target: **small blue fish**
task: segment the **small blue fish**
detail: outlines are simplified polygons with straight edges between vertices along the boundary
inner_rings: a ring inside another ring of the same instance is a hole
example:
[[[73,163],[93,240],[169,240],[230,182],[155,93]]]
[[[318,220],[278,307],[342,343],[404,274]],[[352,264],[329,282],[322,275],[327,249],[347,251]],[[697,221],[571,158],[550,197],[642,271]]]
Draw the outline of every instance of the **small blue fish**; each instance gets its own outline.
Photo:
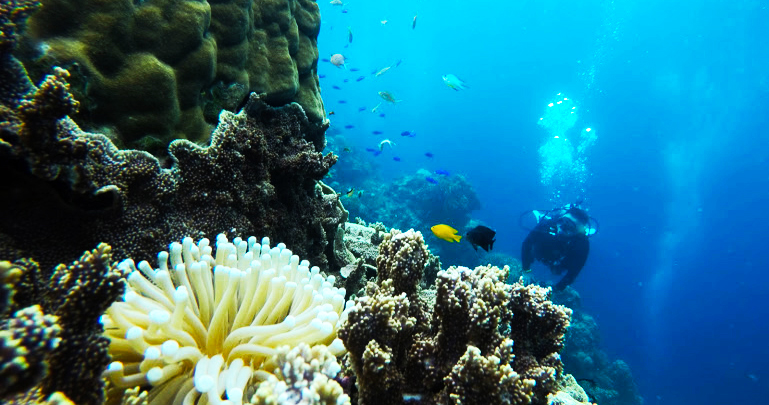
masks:
[[[402,59],[401,59],[397,60],[397,61],[395,65],[395,67],[397,67],[402,63]]]
[[[321,61],[324,62],[330,62],[330,59],[324,58],[322,58]]]
[[[337,90],[341,90],[341,88],[339,86],[333,85],[332,88]]]
[[[382,152],[383,151],[377,150],[373,153],[375,157],[376,156],[379,156]]]
[[[447,171],[442,169],[438,169],[434,171],[436,174],[445,176],[449,176],[451,174]]]
[[[399,162],[401,161],[401,158],[396,156],[392,158],[394,159],[392,160]]]
[[[385,113],[381,113],[380,112],[379,117],[384,118],[385,117]]]
[[[374,130],[373,132],[372,130],[372,134],[376,135],[380,135],[384,133],[383,132],[378,130]]]
[[[346,9],[344,9],[340,12],[346,14],[348,13],[348,10]]]
[[[413,137],[412,138],[416,136],[416,133],[413,131],[403,131],[401,134],[401,136]]]
[[[352,129],[356,126],[352,125],[345,125],[344,129],[345,128],[348,129]]]
[[[359,82],[365,79],[365,76],[361,76],[357,78],[356,81],[357,82]]]
[[[349,82],[349,79],[344,79],[343,82],[345,83]]]
[[[345,100],[339,100],[338,103],[341,104],[345,104],[348,102]]]
[[[377,149],[371,148],[366,148],[365,150],[368,152],[377,152]]]
[[[359,107],[358,110],[358,112],[362,112],[366,110],[366,107]]]
[[[350,68],[349,70],[352,72],[356,72],[360,70],[359,68]]]
[[[373,70],[371,74],[374,75],[379,71],[377,70]]]
[[[425,177],[425,180],[430,183],[434,184],[438,184],[438,181],[435,179],[431,177]]]
[[[319,78],[324,78],[327,76],[323,74],[321,74],[320,73]]]
[[[424,155],[428,158],[432,158],[435,156],[430,152],[426,152]]]

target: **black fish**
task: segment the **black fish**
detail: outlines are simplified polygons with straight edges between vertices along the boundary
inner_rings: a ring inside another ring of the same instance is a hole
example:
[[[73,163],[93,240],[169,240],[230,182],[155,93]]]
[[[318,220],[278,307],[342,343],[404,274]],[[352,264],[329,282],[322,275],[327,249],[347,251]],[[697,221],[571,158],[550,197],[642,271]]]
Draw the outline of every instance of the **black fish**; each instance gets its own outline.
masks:
[[[479,225],[472,229],[466,234],[466,238],[477,252],[477,247],[481,247],[487,252],[491,250],[495,241],[495,237],[496,233],[495,231],[483,225]]]

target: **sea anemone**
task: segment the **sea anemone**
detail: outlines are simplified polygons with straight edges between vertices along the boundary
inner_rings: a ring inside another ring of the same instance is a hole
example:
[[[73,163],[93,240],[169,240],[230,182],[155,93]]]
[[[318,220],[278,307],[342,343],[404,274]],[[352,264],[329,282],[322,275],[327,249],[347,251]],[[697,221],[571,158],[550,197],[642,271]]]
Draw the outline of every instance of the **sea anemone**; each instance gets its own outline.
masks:
[[[254,390],[262,373],[256,373],[268,359],[277,354],[279,347],[295,347],[302,343],[309,345],[328,345],[333,354],[342,354],[345,349],[335,334],[345,317],[345,290],[333,287],[334,276],[324,277],[307,260],[302,261],[281,243],[271,248],[267,237],[259,244],[254,236],[244,240],[236,238],[231,242],[222,234],[217,236],[215,253],[206,238],[195,244],[190,237],[180,243],[172,243],[169,250],[158,254],[159,268],[153,269],[145,260],[137,265],[130,259],[118,264],[127,274],[127,285],[123,301],[114,303],[102,318],[106,334],[111,340],[109,351],[114,360],[105,373],[114,387],[121,389],[151,385],[148,404],[166,404],[223,403],[238,405]]]

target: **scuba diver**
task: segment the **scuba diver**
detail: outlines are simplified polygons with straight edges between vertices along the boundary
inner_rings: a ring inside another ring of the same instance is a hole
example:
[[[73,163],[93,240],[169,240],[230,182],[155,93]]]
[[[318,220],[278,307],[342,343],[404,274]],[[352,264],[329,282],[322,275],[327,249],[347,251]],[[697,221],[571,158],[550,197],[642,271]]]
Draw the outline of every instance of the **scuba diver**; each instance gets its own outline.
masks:
[[[589,251],[589,242],[588,238],[596,232],[595,221],[588,215],[586,211],[578,207],[581,201],[574,204],[568,204],[564,207],[545,212],[535,210],[524,213],[521,217],[529,213],[534,213],[537,223],[522,243],[522,266],[524,271],[530,271],[532,263],[537,260],[548,266],[554,274],[559,275],[566,271],[565,275],[554,287],[555,291],[560,291],[573,282],[583,267],[587,259]]]

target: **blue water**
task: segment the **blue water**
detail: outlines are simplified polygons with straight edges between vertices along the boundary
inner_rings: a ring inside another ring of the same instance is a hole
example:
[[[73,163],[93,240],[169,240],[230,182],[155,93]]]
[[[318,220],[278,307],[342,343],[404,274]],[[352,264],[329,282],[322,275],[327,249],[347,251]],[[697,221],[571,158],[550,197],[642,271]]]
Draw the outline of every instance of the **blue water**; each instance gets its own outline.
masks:
[[[598,140],[584,155],[588,178],[581,186],[590,212],[600,223],[600,232],[591,239],[591,255],[574,286],[581,294],[585,310],[597,318],[606,352],[629,363],[646,404],[718,404],[763,403],[769,395],[769,247],[769,113],[769,10],[763,1],[548,1],[405,1],[367,2],[352,0],[340,7],[321,0],[322,26],[318,44],[321,59],[339,53],[349,58],[345,69],[319,61],[323,99],[333,125],[354,148],[376,147],[386,137],[397,143],[375,158],[378,172],[387,179],[412,174],[419,168],[447,170],[468,176],[483,205],[473,216],[498,229],[496,249],[517,257],[525,234],[517,225],[519,212],[551,208],[558,185],[542,185],[540,148],[552,135],[536,124],[559,92],[577,102],[579,119],[568,134],[575,139],[584,128],[594,128]],[[471,87],[458,92],[446,87],[440,77],[451,72]],[[383,101],[376,92],[389,90],[400,103],[382,104],[376,114],[370,110]],[[378,77],[371,74],[399,61],[403,63]],[[399,136],[403,130],[416,131],[414,139]],[[353,43],[348,42],[348,26],[353,31]],[[565,191],[561,199],[577,198]],[[416,29],[410,26],[418,12]]]

